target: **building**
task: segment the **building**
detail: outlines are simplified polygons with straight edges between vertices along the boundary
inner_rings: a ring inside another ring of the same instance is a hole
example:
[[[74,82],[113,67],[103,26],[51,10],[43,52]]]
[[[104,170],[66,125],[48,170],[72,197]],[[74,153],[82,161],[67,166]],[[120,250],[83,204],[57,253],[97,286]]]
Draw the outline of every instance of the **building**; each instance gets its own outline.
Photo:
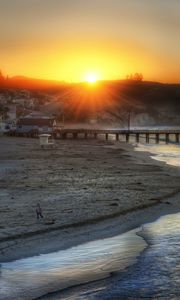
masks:
[[[7,119],[11,122],[15,122],[17,117],[16,112],[16,106],[14,105],[9,105],[8,108],[7,115]]]
[[[55,118],[42,116],[28,116],[26,117],[20,118],[17,123],[16,130],[17,133],[24,134],[30,134],[34,132],[37,132],[38,134],[43,133],[52,133],[57,124]]]
[[[8,103],[8,96],[7,98],[4,94],[0,94],[0,105],[7,105]]]
[[[27,98],[29,99],[23,98],[16,98],[11,101],[18,106],[23,108],[27,108],[34,109],[36,105],[38,102],[39,101],[35,98]]]

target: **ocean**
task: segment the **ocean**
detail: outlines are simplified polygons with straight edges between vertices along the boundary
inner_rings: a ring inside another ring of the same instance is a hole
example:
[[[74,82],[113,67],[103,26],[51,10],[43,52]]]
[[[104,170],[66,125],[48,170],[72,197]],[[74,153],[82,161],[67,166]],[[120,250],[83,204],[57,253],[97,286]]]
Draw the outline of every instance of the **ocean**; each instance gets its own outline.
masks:
[[[167,145],[163,144],[155,145],[157,144],[145,144],[141,143],[135,145],[135,150],[138,151],[150,152],[152,158],[156,160],[161,161],[169,165],[180,167],[180,145],[176,144],[171,144]]]
[[[145,250],[141,252],[136,263],[128,268],[124,272],[120,272],[110,283],[105,282],[97,286],[89,286],[89,289],[82,288],[78,291],[73,292],[61,297],[51,298],[55,300],[61,299],[66,300],[130,300],[150,299],[155,300],[159,299],[164,300],[176,300],[180,299],[180,221],[180,213],[163,216],[155,222],[143,225],[138,233],[147,243]]]

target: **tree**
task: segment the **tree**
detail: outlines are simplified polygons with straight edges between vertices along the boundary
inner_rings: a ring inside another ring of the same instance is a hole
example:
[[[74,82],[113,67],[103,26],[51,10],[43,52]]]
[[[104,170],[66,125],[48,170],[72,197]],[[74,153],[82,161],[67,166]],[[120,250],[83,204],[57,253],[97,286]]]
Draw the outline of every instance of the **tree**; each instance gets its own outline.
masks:
[[[136,71],[136,73],[128,75],[126,77],[127,80],[138,81],[142,81],[143,79],[143,77],[142,73],[137,73]]]
[[[4,77],[1,70],[0,71],[0,83],[2,80],[3,82],[5,78]]]
[[[9,108],[4,106],[1,106],[0,109],[0,114],[4,120],[5,119],[7,118],[7,114],[9,110]]]

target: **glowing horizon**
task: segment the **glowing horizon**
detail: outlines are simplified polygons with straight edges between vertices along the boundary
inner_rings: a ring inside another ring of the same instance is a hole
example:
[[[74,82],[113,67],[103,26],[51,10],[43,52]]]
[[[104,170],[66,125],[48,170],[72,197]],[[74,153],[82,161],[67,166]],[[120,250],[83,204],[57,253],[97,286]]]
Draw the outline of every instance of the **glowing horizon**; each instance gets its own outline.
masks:
[[[0,0],[0,41],[1,45],[0,54],[1,61],[0,68],[4,74],[11,76],[21,75],[27,77],[70,82],[84,82],[87,73],[95,73],[98,80],[111,80],[124,79],[129,74],[138,72],[143,74],[145,80],[180,83],[180,41],[179,37],[180,19],[180,2],[175,0],[169,1],[154,0],[150,1],[146,0],[95,0],[90,1],[74,0],[30,0]]]

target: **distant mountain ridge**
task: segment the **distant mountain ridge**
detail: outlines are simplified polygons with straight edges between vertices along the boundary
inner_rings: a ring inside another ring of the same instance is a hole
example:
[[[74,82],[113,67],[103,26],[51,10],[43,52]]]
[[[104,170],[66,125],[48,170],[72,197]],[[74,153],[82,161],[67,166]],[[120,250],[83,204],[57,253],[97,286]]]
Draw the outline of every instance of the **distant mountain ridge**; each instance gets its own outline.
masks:
[[[5,77],[0,77],[0,88],[16,88],[29,89],[48,88],[49,88],[62,85],[65,83],[61,81],[51,80],[40,79],[25,77],[27,76],[16,75],[18,76],[9,77],[3,78]]]

